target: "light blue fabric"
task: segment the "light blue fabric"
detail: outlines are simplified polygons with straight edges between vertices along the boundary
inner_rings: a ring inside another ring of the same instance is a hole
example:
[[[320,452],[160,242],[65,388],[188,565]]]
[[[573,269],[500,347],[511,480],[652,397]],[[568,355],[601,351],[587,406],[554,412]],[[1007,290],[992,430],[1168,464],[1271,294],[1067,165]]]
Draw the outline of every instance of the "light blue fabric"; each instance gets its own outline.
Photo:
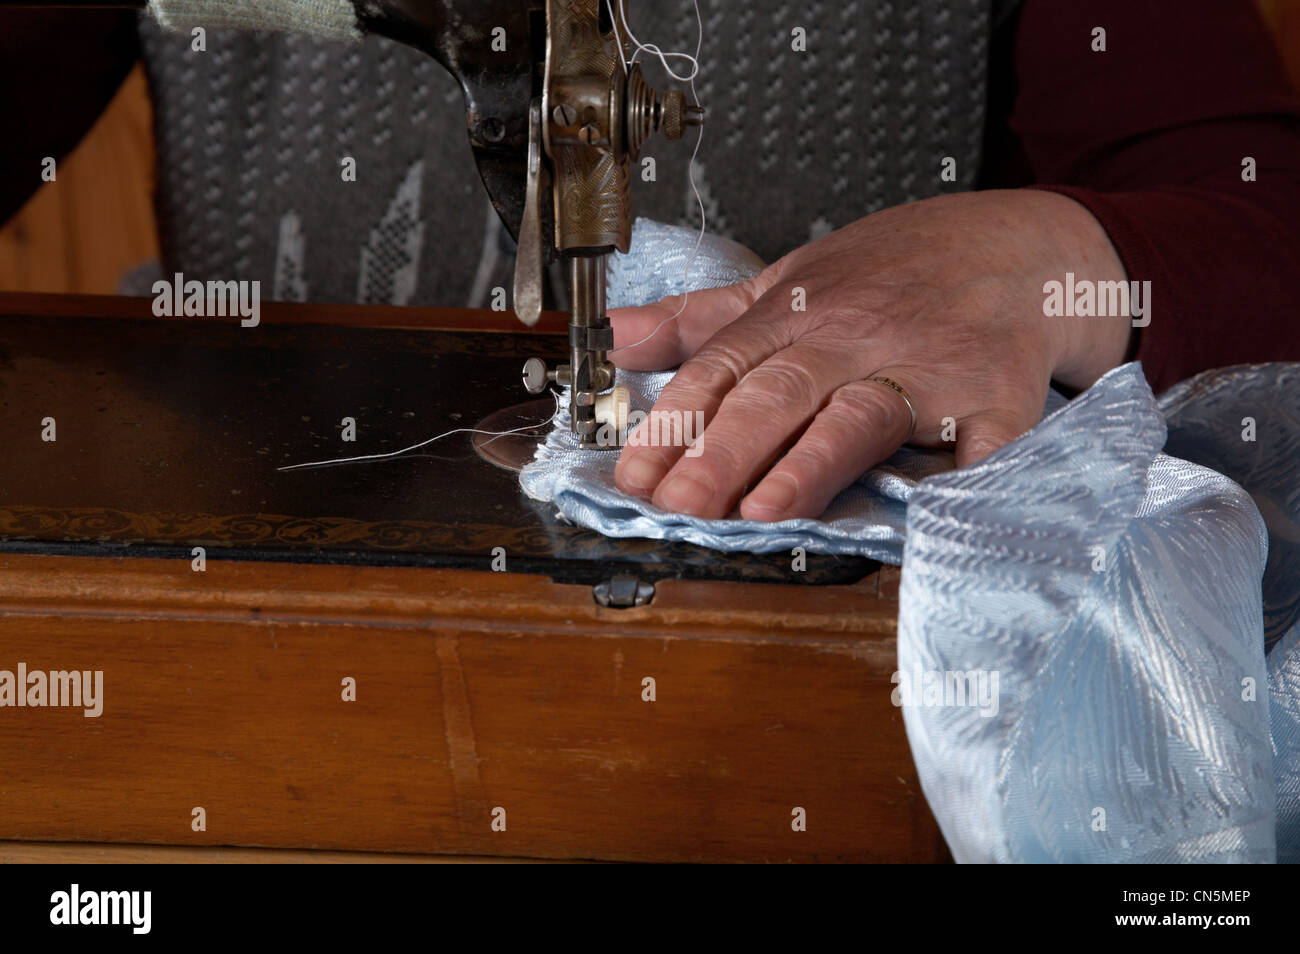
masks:
[[[562,419],[521,477],[522,487],[575,522],[607,534],[691,541],[718,549],[859,554],[901,565],[899,674],[904,721],[925,794],[958,861],[1300,861],[1300,365],[1261,365],[1205,373],[1154,399],[1137,364],[1115,369],[1072,402],[1052,394],[1038,427],[973,467],[954,471],[951,454],[905,449],[840,495],[820,519],[768,524],[738,519],[707,521],[664,513],[613,488],[614,451],[578,451]],[[637,304],[680,291],[680,268],[656,272],[672,246],[695,242],[692,234],[643,226],[630,255],[610,266],[614,304]],[[639,409],[647,411],[672,374],[618,374]],[[714,261],[698,273],[716,279],[728,273],[727,263]],[[753,264],[732,260],[734,282]],[[701,254],[729,256],[726,246],[709,246]]]
[[[1274,860],[1275,803],[1260,583],[1267,554],[1266,528],[1248,494],[1222,474],[1158,453],[1165,439],[1165,423],[1137,366],[1119,367],[1033,431],[970,468],[928,479],[912,495],[900,591],[899,666],[901,671],[998,673],[999,710],[990,718],[968,705],[911,705],[902,713],[924,790],[958,861],[1210,862]]]
[[[1270,714],[1277,796],[1277,861],[1287,863],[1300,863],[1300,625],[1296,625],[1268,654]]]
[[[633,224],[629,255],[615,254],[608,257],[606,273],[607,303],[610,308],[630,307],[650,303],[691,290],[727,286],[755,276],[765,268],[764,262],[745,246],[720,236],[706,234],[701,238],[699,232],[638,217]]]
[[[1274,364],[1236,367],[1200,374],[1171,388],[1158,399],[1170,432],[1164,452],[1213,469],[1240,484],[1251,496],[1269,528],[1270,550],[1263,581],[1266,646],[1272,646],[1300,620],[1300,389],[1300,364]]]

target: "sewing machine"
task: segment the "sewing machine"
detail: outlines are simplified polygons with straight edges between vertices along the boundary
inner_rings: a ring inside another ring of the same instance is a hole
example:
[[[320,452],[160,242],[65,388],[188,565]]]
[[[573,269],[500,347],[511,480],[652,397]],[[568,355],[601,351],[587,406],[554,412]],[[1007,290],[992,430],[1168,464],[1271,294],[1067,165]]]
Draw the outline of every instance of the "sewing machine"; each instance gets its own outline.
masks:
[[[535,325],[542,311],[543,268],[559,258],[566,276],[570,306],[568,361],[549,371],[540,357],[527,360],[523,380],[529,393],[540,394],[550,382],[570,387],[571,430],[587,448],[618,447],[618,441],[599,441],[597,417],[617,420],[617,408],[608,407],[615,370],[607,358],[614,338],[605,309],[605,256],[629,250],[631,231],[630,166],[650,137],[660,132],[671,140],[681,139],[687,128],[703,124],[704,109],[686,103],[682,91],[658,92],[646,83],[626,36],[624,0],[433,0],[354,0],[358,24],[365,33],[385,36],[429,53],[453,75],[464,93],[469,144],[489,198],[518,246],[513,291],[514,312],[527,327]],[[0,0],[0,7],[145,8],[148,1]]]
[[[461,84],[465,97],[470,146],[490,199],[518,245],[514,285],[514,310],[524,325],[534,326],[542,310],[542,268],[558,256],[564,265],[570,301],[569,362],[548,371],[540,358],[527,361],[524,384],[535,395],[552,382],[570,387],[570,419],[573,432],[587,448],[618,446],[597,440],[602,394],[613,387],[614,368],[607,358],[614,338],[605,309],[605,255],[629,250],[631,227],[630,167],[649,137],[660,131],[671,141],[703,122],[703,108],[686,104],[682,91],[658,92],[646,84],[623,30],[604,0],[388,0],[357,5],[363,28],[422,49],[437,58]],[[500,38],[508,53],[496,48],[494,37]]]
[[[509,403],[522,360],[528,389],[571,383],[574,432],[594,447],[599,401],[612,384],[611,334],[604,308],[604,256],[629,246],[629,163],[655,130],[675,139],[703,117],[679,92],[657,93],[623,63],[603,5],[593,0],[388,0],[358,5],[363,28],[421,48],[448,67],[464,87],[470,145],[492,202],[519,245],[514,304],[520,323],[489,312],[267,304],[255,336],[230,323],[151,316],[147,300],[0,295],[0,441],[13,450],[0,465],[0,668],[104,670],[104,714],[94,719],[38,707],[0,710],[0,762],[19,767],[0,802],[0,856],[26,857],[31,842],[91,842],[659,860],[935,860],[945,852],[911,766],[899,711],[891,705],[898,572],[863,559],[722,554],[685,544],[610,539],[568,524],[520,493],[514,473],[486,463],[467,438],[373,466],[279,473],[275,466],[328,456],[338,448],[335,421],[362,406],[367,429],[395,448]],[[541,268],[557,257],[567,268],[571,315],[542,311]],[[37,441],[35,424],[57,419],[58,440]],[[547,371],[536,355],[567,351],[568,363]],[[491,26],[505,29],[510,54],[493,51]]]

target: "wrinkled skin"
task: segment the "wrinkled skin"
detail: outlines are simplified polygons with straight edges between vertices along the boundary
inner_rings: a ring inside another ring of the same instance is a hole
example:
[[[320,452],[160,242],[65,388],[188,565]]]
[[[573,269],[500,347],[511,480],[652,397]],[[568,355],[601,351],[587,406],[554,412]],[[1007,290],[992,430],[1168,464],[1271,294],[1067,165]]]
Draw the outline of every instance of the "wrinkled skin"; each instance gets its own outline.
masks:
[[[971,464],[1030,429],[1039,420],[1051,381],[1082,390],[1125,358],[1132,330],[1128,317],[1045,317],[1043,283],[1053,280],[1125,281],[1125,270],[1102,227],[1083,206],[1064,196],[1034,189],[950,195],[885,210],[793,251],[748,282],[690,294],[685,311],[645,343],[612,355],[616,365],[640,371],[681,366],[655,410],[705,413],[702,454],[688,458],[681,447],[637,446],[635,437],[622,452],[615,473],[616,485],[669,511],[709,518],[725,518],[739,505],[741,517],[765,521],[818,516],[837,493],[903,444],[912,421],[904,399],[872,376],[890,377],[909,392],[918,415],[911,445],[954,448],[958,467]],[[611,311],[616,347],[638,342],[682,305],[676,296],[646,307]],[[945,417],[955,420],[955,444],[943,441]],[[803,288],[807,310],[794,310],[797,288]]]

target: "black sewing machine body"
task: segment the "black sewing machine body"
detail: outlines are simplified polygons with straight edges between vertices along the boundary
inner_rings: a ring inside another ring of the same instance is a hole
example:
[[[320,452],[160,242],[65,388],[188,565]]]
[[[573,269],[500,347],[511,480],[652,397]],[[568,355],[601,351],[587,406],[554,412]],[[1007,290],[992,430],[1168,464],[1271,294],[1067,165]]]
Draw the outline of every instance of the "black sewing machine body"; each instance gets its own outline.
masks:
[[[308,461],[393,451],[455,428],[474,428],[484,407],[503,407],[516,398],[513,374],[525,354],[562,343],[563,336],[511,327],[506,316],[458,311],[460,328],[418,330],[345,325],[358,308],[265,304],[257,329],[242,328],[238,318],[152,318],[149,300],[41,298],[38,312],[31,296],[0,296],[0,376],[0,440],[13,451],[0,464],[0,553],[156,557],[189,561],[194,547],[205,547],[207,559],[492,569],[497,547],[506,573],[541,573],[561,582],[595,585],[623,572],[649,583],[668,578],[819,584],[851,583],[876,568],[870,560],[807,556],[807,570],[795,571],[791,554],[725,554],[688,544],[606,537],[565,522],[549,506],[525,498],[515,473],[492,465],[475,452],[470,435],[460,434],[392,460],[283,472],[276,468]],[[343,441],[344,418],[353,418],[355,441]],[[44,419],[54,419],[53,440],[42,440]],[[465,330],[496,319],[500,329]]]
[[[365,29],[428,52],[457,79],[464,94],[469,144],[490,199],[513,237],[519,238],[527,193],[530,103],[541,96],[546,49],[546,0],[385,0],[381,3],[359,5],[358,16]],[[545,224],[553,229],[553,214],[549,208],[543,211]]]

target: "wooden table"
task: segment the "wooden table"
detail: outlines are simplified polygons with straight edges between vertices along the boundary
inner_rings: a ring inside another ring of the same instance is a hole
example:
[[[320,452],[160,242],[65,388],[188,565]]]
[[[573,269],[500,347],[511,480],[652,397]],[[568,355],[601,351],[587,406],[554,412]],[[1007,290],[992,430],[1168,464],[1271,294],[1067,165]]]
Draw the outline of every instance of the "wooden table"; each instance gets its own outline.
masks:
[[[709,553],[639,551],[638,559],[661,570],[649,605],[622,609],[599,606],[583,573],[491,569],[489,553],[334,553],[243,550],[178,521],[194,537],[137,541],[111,521],[63,541],[36,518],[54,509],[31,477],[49,463],[39,439],[41,408],[28,402],[61,367],[59,336],[73,317],[147,321],[148,300],[0,295],[1,395],[9,420],[0,478],[0,669],[102,671],[104,708],[97,718],[71,707],[0,707],[0,857],[22,860],[78,844],[103,845],[222,846],[526,858],[668,861],[926,861],[947,857],[912,767],[899,710],[890,703],[895,657],[897,570],[881,567],[852,582],[818,584],[771,581],[769,564],[741,565],[741,579],[701,578]],[[503,316],[486,313],[266,305],[264,325],[443,329],[472,326],[515,330]],[[68,455],[95,412],[94,381],[64,403],[58,441]],[[49,322],[51,349],[6,331],[6,316]],[[312,500],[310,518],[348,519],[325,510],[335,495]],[[188,543],[210,547],[204,571],[195,571]],[[232,332],[231,347],[258,347],[254,330]],[[80,456],[49,481],[85,473]],[[459,480],[491,480],[467,465]],[[563,327],[550,315],[542,332]],[[95,435],[98,448],[117,431]]]

